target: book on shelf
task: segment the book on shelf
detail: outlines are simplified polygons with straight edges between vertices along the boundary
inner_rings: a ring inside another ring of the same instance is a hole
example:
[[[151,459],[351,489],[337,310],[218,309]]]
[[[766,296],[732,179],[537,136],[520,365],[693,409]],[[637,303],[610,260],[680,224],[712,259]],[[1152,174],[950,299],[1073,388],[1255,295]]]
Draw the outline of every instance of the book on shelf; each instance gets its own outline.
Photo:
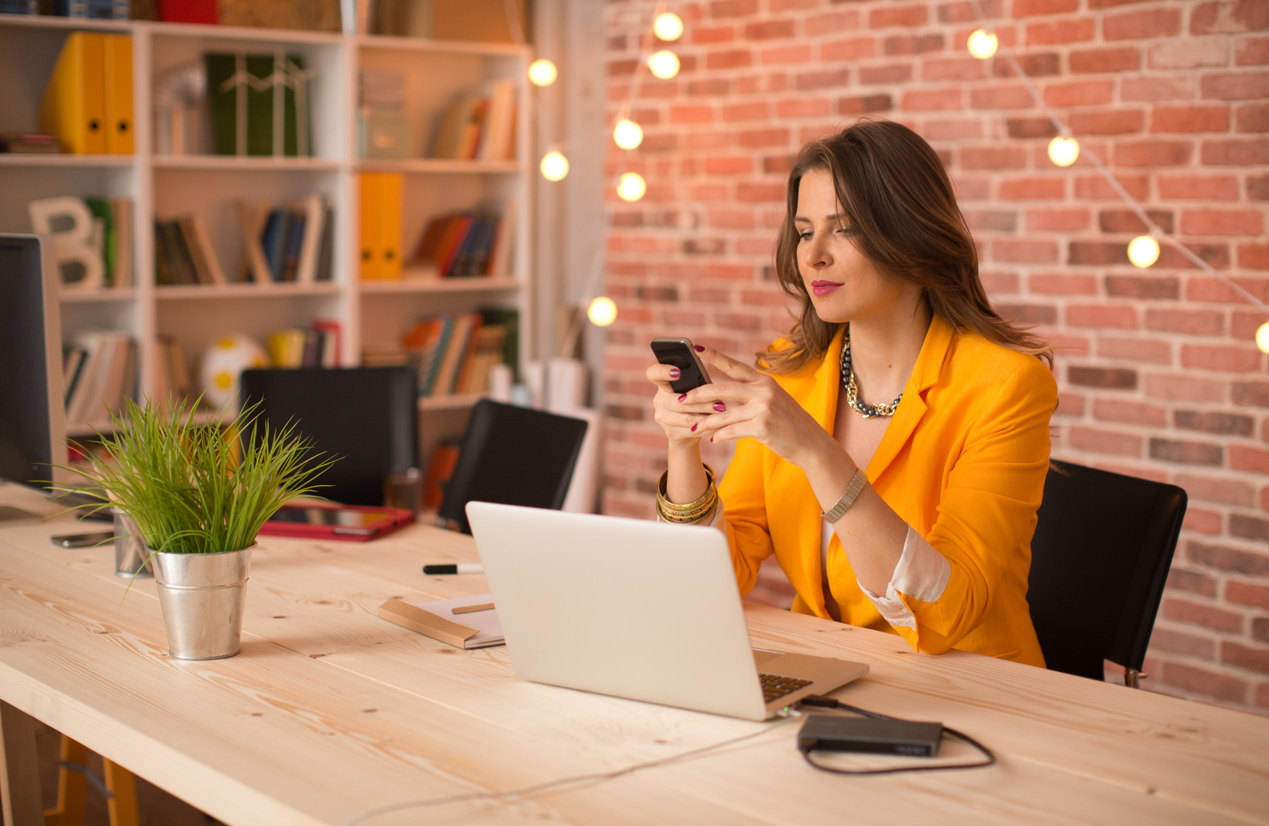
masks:
[[[514,208],[509,205],[502,215],[487,211],[451,213],[433,218],[425,227],[411,263],[413,269],[421,271],[428,277],[509,276],[510,246],[511,236],[514,231]]]
[[[260,283],[276,283],[291,282],[306,284],[333,280],[333,205],[328,196],[318,193],[284,207],[272,208],[267,204],[235,201],[235,209],[243,237],[245,249],[239,280]]]
[[[5,132],[0,134],[0,153],[17,154],[57,154],[61,152],[61,147],[56,137],[47,134],[37,133]]]
[[[44,92],[39,108],[39,130],[57,138],[63,151],[75,154],[103,153],[128,154],[133,153],[132,44],[130,35],[89,32],[71,32],[67,37]]]
[[[124,398],[136,398],[137,354],[135,343],[124,332],[88,328],[77,335],[67,349],[64,359],[64,374],[67,378],[66,401],[66,419],[69,427],[108,424],[112,413],[120,409]]]
[[[514,159],[516,119],[516,86],[511,80],[493,81],[482,91],[460,93],[452,98],[441,113],[434,130],[428,156],[437,159],[476,160],[495,162]]]
[[[334,368],[340,366],[340,348],[342,343],[339,322],[332,320],[320,319],[314,321],[308,329],[291,328],[276,330],[267,337],[266,346],[273,368],[308,368],[315,367]]]
[[[406,159],[409,151],[409,129],[405,111],[405,89],[404,74],[395,71],[362,69],[358,77],[358,156],[364,159],[397,160]]]
[[[309,72],[305,71],[302,56],[289,54],[250,54],[239,53],[205,53],[204,58],[215,151],[218,155],[256,156],[311,156],[310,102],[308,91]]]
[[[131,15],[131,5],[130,0],[53,0],[49,5],[49,13],[56,16],[76,18],[101,19],[128,20]]]
[[[156,283],[160,285],[223,285],[227,283],[226,277],[208,237],[200,216],[186,215],[171,220],[155,222],[155,253]]]
[[[421,397],[435,397],[483,393],[487,391],[489,370],[496,364],[502,363],[505,356],[508,327],[500,320],[486,320],[485,311],[440,315],[417,322],[403,337],[402,350],[418,371],[418,384]],[[376,354],[381,363],[387,363],[390,351],[385,347]]]

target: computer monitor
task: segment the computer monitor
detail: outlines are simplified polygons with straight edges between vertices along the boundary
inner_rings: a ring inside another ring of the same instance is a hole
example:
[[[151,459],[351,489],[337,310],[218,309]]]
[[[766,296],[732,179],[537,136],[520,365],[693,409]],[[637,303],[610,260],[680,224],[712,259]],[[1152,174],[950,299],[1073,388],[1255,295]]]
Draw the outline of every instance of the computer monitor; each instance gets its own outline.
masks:
[[[0,479],[42,489],[65,484],[67,457],[57,273],[50,236],[0,234]],[[0,510],[0,519],[30,516],[14,509]]]

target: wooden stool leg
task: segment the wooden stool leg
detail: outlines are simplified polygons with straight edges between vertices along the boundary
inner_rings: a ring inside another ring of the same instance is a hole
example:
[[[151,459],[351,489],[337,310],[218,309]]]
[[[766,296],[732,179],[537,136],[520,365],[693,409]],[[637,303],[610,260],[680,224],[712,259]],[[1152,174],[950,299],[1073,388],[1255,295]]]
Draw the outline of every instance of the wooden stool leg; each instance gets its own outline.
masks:
[[[43,821],[39,778],[34,719],[23,711],[0,700],[0,812],[5,823],[11,826],[37,826]]]
[[[136,799],[134,776],[129,771],[107,759],[103,758],[104,771],[106,786],[112,795],[108,800],[109,826],[138,826],[138,813]]]
[[[63,734],[61,741],[60,758],[63,765],[59,766],[58,777],[58,796],[56,808],[44,812],[45,826],[83,826],[85,819],[86,793],[87,780],[85,776],[66,767],[64,763],[86,764],[88,752],[86,747]]]

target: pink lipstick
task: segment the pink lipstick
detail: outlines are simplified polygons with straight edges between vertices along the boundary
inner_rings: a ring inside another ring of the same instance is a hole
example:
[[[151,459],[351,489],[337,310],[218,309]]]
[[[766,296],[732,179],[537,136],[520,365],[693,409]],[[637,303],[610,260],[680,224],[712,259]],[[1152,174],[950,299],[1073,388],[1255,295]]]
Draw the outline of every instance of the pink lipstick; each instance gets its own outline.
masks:
[[[842,282],[836,282],[821,280],[812,281],[812,291],[815,296],[821,297],[827,295],[837,288],[843,286]]]

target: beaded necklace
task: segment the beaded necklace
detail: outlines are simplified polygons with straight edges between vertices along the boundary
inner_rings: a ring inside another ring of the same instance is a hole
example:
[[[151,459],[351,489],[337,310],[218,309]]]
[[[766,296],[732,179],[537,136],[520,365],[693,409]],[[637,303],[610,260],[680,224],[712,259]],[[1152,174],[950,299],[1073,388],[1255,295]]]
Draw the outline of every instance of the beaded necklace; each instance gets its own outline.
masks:
[[[902,392],[891,403],[872,406],[863,403],[859,396],[857,385],[851,362],[849,326],[847,326],[844,337],[840,363],[841,377],[842,384],[846,391],[846,402],[856,412],[864,418],[881,417],[888,417],[893,415],[903,396]]]

